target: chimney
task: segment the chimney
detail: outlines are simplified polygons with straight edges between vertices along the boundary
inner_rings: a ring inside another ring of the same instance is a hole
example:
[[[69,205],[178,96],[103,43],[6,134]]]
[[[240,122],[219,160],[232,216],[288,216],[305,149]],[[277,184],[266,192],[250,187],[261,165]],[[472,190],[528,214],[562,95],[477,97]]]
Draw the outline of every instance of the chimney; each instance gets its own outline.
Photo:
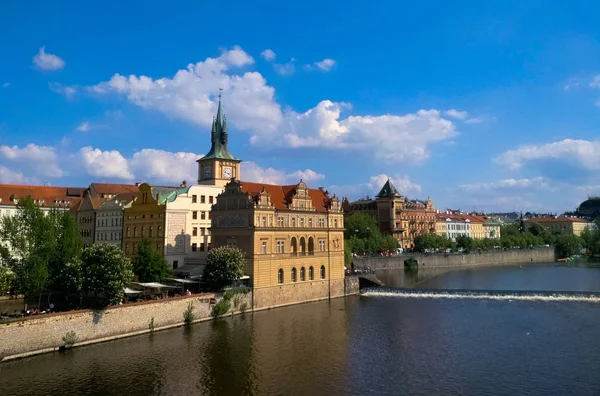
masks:
[[[186,188],[187,186],[187,182],[184,180],[181,185],[182,188]]]
[[[137,187],[139,187],[141,183],[140,182],[136,182],[135,185]]]

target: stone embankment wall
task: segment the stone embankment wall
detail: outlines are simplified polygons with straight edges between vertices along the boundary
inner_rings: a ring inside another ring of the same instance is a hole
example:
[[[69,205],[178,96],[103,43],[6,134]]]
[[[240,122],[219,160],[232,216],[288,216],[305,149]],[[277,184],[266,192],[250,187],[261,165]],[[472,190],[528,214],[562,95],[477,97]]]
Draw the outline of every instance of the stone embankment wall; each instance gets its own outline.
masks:
[[[177,297],[156,301],[149,301],[112,307],[102,311],[84,310],[28,317],[22,320],[5,323],[0,323],[0,360],[46,352],[57,350],[64,345],[63,338],[68,332],[74,332],[76,340],[74,346],[79,346],[128,336],[137,335],[150,332],[150,324],[153,320],[154,331],[180,326],[184,324],[184,313],[187,309],[189,304],[193,303],[194,322],[199,322],[210,318],[211,310],[210,299],[215,294],[202,294],[191,296]],[[237,299],[238,307],[245,303],[247,307],[251,309],[251,293],[234,295],[232,302]],[[232,305],[232,311],[238,310]]]
[[[419,267],[435,268],[456,267],[468,267],[513,264],[522,264],[534,262],[552,262],[556,261],[554,249],[550,248],[541,248],[539,249],[518,249],[503,251],[462,254],[406,254],[398,256],[386,257],[378,257],[354,258],[354,265],[360,268],[366,266],[376,269],[393,269],[404,268],[404,261],[410,257],[414,258],[418,261]]]

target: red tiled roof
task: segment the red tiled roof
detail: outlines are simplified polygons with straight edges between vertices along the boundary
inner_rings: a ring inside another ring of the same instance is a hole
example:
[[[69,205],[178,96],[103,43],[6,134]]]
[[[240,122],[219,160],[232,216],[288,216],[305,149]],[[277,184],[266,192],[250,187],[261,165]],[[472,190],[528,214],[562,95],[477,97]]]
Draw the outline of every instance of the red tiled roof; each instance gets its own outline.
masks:
[[[60,201],[61,205],[60,206],[66,207],[67,204],[62,204],[63,200],[68,202],[69,207],[71,207],[79,201],[81,195],[74,195],[79,194],[84,190],[83,188],[65,187],[43,186],[12,185],[6,184],[0,184],[0,197],[2,205],[15,205],[13,198],[24,198],[28,196],[32,197],[35,201],[43,200],[42,207],[51,207],[56,206],[55,201]]]
[[[297,185],[273,185],[260,183],[246,182],[241,182],[242,191],[252,195],[255,198],[264,188],[266,192],[270,194],[270,199],[277,210],[288,210],[288,205],[295,192]],[[326,212],[328,203],[330,198],[326,195],[324,191],[320,189],[312,189],[308,188],[308,193],[317,212]]]
[[[135,185],[127,184],[119,184],[97,183],[93,183],[90,185],[90,189],[93,195],[112,194],[128,193],[132,193],[137,194],[139,188]]]
[[[539,218],[534,218],[526,219],[525,222],[544,223],[570,222],[573,223],[592,223],[588,220],[580,218],[568,217],[560,217],[556,218],[552,217],[541,217]]]

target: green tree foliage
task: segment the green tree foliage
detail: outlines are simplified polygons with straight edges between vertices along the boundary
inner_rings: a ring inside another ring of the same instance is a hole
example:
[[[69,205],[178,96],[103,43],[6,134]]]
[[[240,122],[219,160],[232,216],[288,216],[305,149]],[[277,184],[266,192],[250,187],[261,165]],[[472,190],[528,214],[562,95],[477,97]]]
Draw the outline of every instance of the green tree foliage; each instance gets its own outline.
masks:
[[[24,294],[26,300],[36,297],[41,298],[41,294],[49,283],[49,262],[55,248],[56,241],[54,237],[54,230],[49,220],[29,196],[18,201],[16,215],[3,217],[0,221],[0,239],[6,241],[11,248],[12,263],[17,289]]]
[[[581,237],[587,250],[589,254],[594,255],[600,255],[600,217],[594,221],[595,224],[592,228],[588,227],[581,233]]]
[[[244,274],[246,259],[244,252],[239,248],[227,246],[222,246],[213,249],[208,253],[202,279],[214,290],[219,290],[237,280],[241,278]]]
[[[398,246],[397,240],[392,235],[381,235],[376,219],[370,216],[360,213],[355,213],[345,218],[345,258],[347,265],[351,259],[351,253],[360,254],[366,253],[373,254],[383,251],[395,251]]]
[[[83,248],[83,242],[73,218],[68,212],[64,211],[53,210],[48,214],[48,218],[55,240],[54,246],[49,262],[49,268],[51,288],[66,295],[80,292],[82,287],[81,264],[81,256]]]
[[[466,235],[460,235],[456,238],[456,242],[457,248],[461,248],[467,252],[475,249],[476,247],[476,243],[474,239]]]
[[[423,252],[427,250],[434,249],[455,249],[456,245],[448,238],[446,236],[442,236],[435,234],[429,233],[425,233],[419,235],[414,238],[414,247],[416,251]]]
[[[167,260],[152,248],[150,241],[146,238],[143,238],[138,247],[135,258],[132,263],[134,273],[141,282],[160,282],[172,276]]]
[[[564,233],[556,236],[556,243],[555,247],[558,258],[565,258],[578,253],[580,248],[583,247],[584,242],[582,238],[578,236],[571,234]]]
[[[133,278],[132,266],[130,261],[118,247],[110,244],[105,244],[101,245],[93,245],[83,250],[82,259],[83,291],[87,293],[92,293],[96,296],[103,297],[107,304],[117,304],[122,301],[125,287]]]
[[[15,274],[12,268],[12,261],[8,249],[0,244],[0,296],[9,294],[12,288],[15,281]]]

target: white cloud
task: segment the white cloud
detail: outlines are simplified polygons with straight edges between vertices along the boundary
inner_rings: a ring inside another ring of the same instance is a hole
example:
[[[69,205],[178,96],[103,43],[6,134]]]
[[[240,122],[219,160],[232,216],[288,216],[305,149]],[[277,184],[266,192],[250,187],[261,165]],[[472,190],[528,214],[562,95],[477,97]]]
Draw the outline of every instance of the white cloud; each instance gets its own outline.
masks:
[[[28,184],[33,182],[32,180],[26,177],[21,173],[8,168],[0,164],[0,184]]]
[[[378,174],[370,177],[368,181],[364,183],[359,183],[348,185],[332,185],[327,188],[331,194],[335,194],[341,197],[347,197],[351,202],[360,198],[368,196],[373,197],[378,193],[389,178],[401,195],[411,198],[415,198],[415,195],[422,194],[422,186],[410,180],[409,176],[396,174],[391,176],[386,174]]]
[[[56,55],[45,52],[45,47],[41,47],[38,53],[33,58],[33,62],[36,67],[43,70],[59,70],[65,67],[65,61]]]
[[[468,184],[459,185],[459,188],[467,192],[476,192],[506,190],[508,191],[546,189],[550,188],[550,180],[544,177],[538,177],[529,179],[525,178],[521,179],[505,179],[495,182]]]
[[[2,84],[1,87],[4,88],[8,88],[11,84],[8,82],[6,82]]]
[[[590,87],[595,88],[600,88],[600,75],[595,75],[590,82]]]
[[[273,61],[276,57],[276,55],[274,51],[270,49],[265,49],[265,50],[261,52],[261,57],[267,61]]]
[[[174,153],[161,150],[151,149],[143,149],[134,153],[129,162],[129,167],[134,174],[137,180],[151,180],[155,182],[161,182],[178,184],[185,180],[188,184],[195,184],[197,181],[197,168],[196,161],[204,155],[187,152],[178,152]]]
[[[329,71],[333,68],[336,63],[336,61],[332,59],[328,58],[326,58],[321,61],[317,62],[314,63],[314,67],[315,66],[320,70],[325,72]]]
[[[50,90],[51,90],[68,98],[72,97],[77,91],[75,87],[69,86],[63,86],[62,84],[54,82],[50,82],[49,85]]]
[[[127,160],[121,155],[119,151],[114,150],[110,151],[103,151],[99,149],[94,149],[88,146],[80,149],[77,156],[86,173],[92,176],[106,178],[113,178],[127,180],[133,180],[134,176],[130,171]]]
[[[129,101],[141,107],[157,110],[169,116],[195,123],[205,128],[208,132],[217,108],[217,99],[215,94],[219,92],[219,88],[223,88],[224,103],[228,118],[232,125],[245,130],[260,130],[275,131],[281,121],[282,115],[280,107],[274,100],[274,89],[266,84],[265,79],[258,72],[247,72],[241,75],[227,74],[232,68],[245,62],[249,62],[252,58],[240,54],[241,49],[235,48],[216,58],[209,58],[202,62],[188,65],[187,69],[177,71],[172,78],[153,79],[146,76],[123,76],[117,73],[108,81],[88,88],[90,91],[99,94],[113,93],[126,96]]]
[[[576,88],[577,88],[580,86],[580,82],[575,80],[571,80],[563,86],[563,89],[566,91]]]
[[[288,62],[283,64],[274,64],[273,67],[276,73],[280,74],[281,75],[291,75],[295,73],[295,58],[290,58],[292,59]]]
[[[86,132],[90,130],[91,129],[90,122],[88,121],[84,121],[75,128],[76,131],[82,132]]]
[[[467,118],[468,114],[466,111],[461,111],[454,109],[450,109],[443,112],[449,117],[461,120],[463,120]]]
[[[458,134],[453,122],[442,117],[439,110],[419,110],[414,113],[399,115],[390,114],[341,117],[341,112],[352,107],[347,103],[324,100],[314,107],[302,113],[289,109],[283,111],[275,99],[275,91],[258,72],[235,73],[235,66],[250,63],[252,59],[237,46],[215,58],[209,58],[204,61],[189,65],[186,69],[177,71],[174,76],[156,79],[145,76],[115,74],[110,80],[88,88],[90,92],[103,95],[111,93],[123,96],[136,105],[161,112],[170,117],[181,119],[198,124],[208,132],[217,107],[216,93],[223,88],[225,110],[232,127],[251,132],[250,142],[258,144],[268,141],[271,146],[337,148],[370,154],[375,148],[382,159],[396,162],[401,161],[420,162],[430,157],[430,145],[450,140]]]
[[[484,122],[484,120],[483,118],[473,117],[475,118],[470,118],[463,121],[467,124],[476,124]]]
[[[325,176],[309,169],[303,171],[299,170],[291,173],[286,173],[285,171],[272,168],[263,168],[253,162],[247,161],[249,162],[242,162],[241,177],[242,181],[281,185],[297,184],[302,179],[310,188],[317,188],[312,184],[318,181],[323,180]]]
[[[27,170],[37,175],[47,177],[59,177],[63,175],[63,171],[59,168],[59,159],[54,148],[46,146],[39,146],[31,143],[21,148],[17,146],[8,146],[4,145],[0,146],[0,158],[16,167],[20,170],[21,169]]]
[[[566,139],[561,141],[537,145],[526,145],[514,150],[510,150],[495,158],[495,162],[506,166],[510,169],[519,169],[531,162],[541,160],[551,160],[570,165],[577,165],[582,168],[591,171],[600,169],[600,142],[581,140]]]

